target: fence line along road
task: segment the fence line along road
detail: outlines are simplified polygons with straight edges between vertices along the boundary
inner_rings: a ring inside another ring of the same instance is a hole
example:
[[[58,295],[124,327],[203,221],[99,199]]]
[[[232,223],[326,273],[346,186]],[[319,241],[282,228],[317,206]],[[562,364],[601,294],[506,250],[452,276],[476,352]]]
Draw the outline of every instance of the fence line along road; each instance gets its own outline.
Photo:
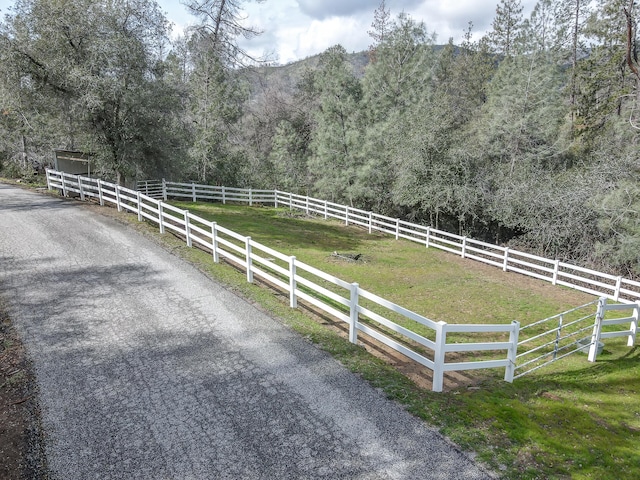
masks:
[[[554,259],[550,259],[536,255],[454,234],[433,228],[327,201],[277,190],[265,190],[245,189],[187,183],[168,182],[161,180],[162,197],[165,201],[169,198],[212,201],[249,203],[267,203],[279,207],[301,210],[307,213],[344,221],[346,225],[356,225],[366,228],[370,232],[377,231],[394,235],[396,239],[402,238],[452,253],[470,259],[501,268],[506,272],[514,272],[585,292],[597,296],[604,296],[616,302],[633,303],[640,300],[640,282],[618,276],[600,272]],[[140,181],[142,189],[146,183]]]
[[[264,245],[208,220],[133,190],[94,178],[89,178],[47,170],[48,189],[60,189],[64,195],[75,193],[83,200],[90,198],[97,199],[101,205],[114,204],[119,210],[135,213],[140,221],[146,220],[157,224],[161,233],[171,231],[184,237],[188,247],[196,244],[211,252],[214,263],[224,259],[245,270],[248,282],[253,282],[255,277],[265,280],[288,294],[290,306],[295,308],[300,300],[348,324],[350,341],[356,344],[359,334],[365,334],[421,364],[433,372],[433,391],[443,391],[443,374],[448,371],[490,368],[503,368],[505,381],[512,381],[517,349],[519,322],[508,324],[459,325],[434,321],[402,307],[360,287],[357,283],[350,283]],[[462,352],[474,360],[468,361],[447,362],[447,355]],[[500,341],[474,342],[474,335],[492,333]],[[225,189],[224,198],[240,199],[239,189]],[[265,202],[265,193],[252,191],[249,197],[252,201]],[[449,342],[451,333],[455,335],[456,342]],[[465,343],[456,341],[464,333]]]
[[[213,262],[219,262],[223,258],[245,270],[247,281],[253,283],[256,276],[288,293],[290,306],[296,309],[299,299],[315,307],[349,325],[349,341],[356,343],[360,332],[367,335],[421,364],[433,372],[432,391],[442,392],[444,372],[491,368],[504,368],[504,380],[512,383],[517,363],[520,325],[517,321],[506,324],[450,324],[442,321],[436,322],[359,287],[358,283],[349,283],[314,267],[208,220],[136,191],[97,179],[72,175],[47,169],[48,189],[60,189],[65,196],[72,192],[78,194],[82,200],[95,197],[101,204],[112,203],[121,211],[136,213],[139,221],[147,220],[157,224],[161,234],[169,230],[184,237],[188,246],[193,247],[194,243],[211,252]],[[248,191],[222,188],[221,195],[223,200],[244,198],[251,202],[266,202],[269,191]],[[631,346],[635,340],[638,319],[637,310],[634,318],[627,319],[631,327],[619,334],[629,336]],[[346,221],[357,224],[362,218],[355,209],[346,208]],[[474,359],[470,361],[447,362],[447,354],[462,353]],[[491,334],[497,341],[473,342],[478,335]],[[335,205],[323,202],[325,216],[334,215]],[[190,186],[192,198],[197,199],[197,188],[195,184],[180,184]],[[396,220],[397,238],[409,236],[400,233],[401,221]],[[313,207],[308,196],[305,200],[305,209],[310,213]],[[422,227],[427,229],[427,246],[434,240],[428,227]],[[601,335],[596,324],[592,338],[597,341]],[[369,227],[373,230],[373,213],[368,213]],[[294,209],[293,194],[289,194],[289,206]],[[277,206],[279,193],[275,192],[272,199]],[[163,194],[168,194],[165,184]],[[453,335],[455,341],[449,342]]]

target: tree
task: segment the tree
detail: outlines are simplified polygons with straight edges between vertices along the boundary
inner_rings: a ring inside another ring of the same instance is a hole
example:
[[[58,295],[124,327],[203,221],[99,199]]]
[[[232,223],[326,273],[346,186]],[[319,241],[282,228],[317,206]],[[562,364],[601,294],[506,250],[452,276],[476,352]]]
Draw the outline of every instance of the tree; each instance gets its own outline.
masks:
[[[578,84],[578,63],[582,55],[586,55],[587,49],[584,40],[584,29],[586,21],[590,14],[590,3],[583,0],[560,0],[556,13],[557,22],[559,27],[559,36],[562,42],[562,50],[564,53],[564,60],[569,62],[571,66],[570,80],[567,86],[571,111],[571,131],[574,136],[578,133],[576,127]]]
[[[213,50],[209,49],[209,39],[202,39],[197,33],[190,41],[191,59],[191,71],[188,78],[189,110],[192,138],[192,146],[189,150],[192,165],[188,172],[202,183],[212,182],[221,185],[235,184],[239,179],[239,172],[244,161],[236,141],[238,124],[242,114],[242,106],[246,96],[246,90],[240,82],[239,78],[232,70],[226,69]]]
[[[307,164],[309,152],[309,143],[306,135],[301,134],[304,130],[294,122],[283,120],[278,126],[274,137],[269,159],[274,171],[274,187],[283,190],[308,195],[312,186]]]
[[[374,208],[378,211],[390,214],[397,210],[393,196],[394,187],[399,170],[394,161],[399,158],[397,148],[405,141],[406,113],[411,107],[419,102],[421,97],[429,94],[434,37],[428,34],[424,23],[415,21],[403,12],[391,23],[377,22],[375,54],[376,61],[367,66],[363,80],[362,120],[363,124],[363,161],[358,170],[353,190],[355,196],[363,207]]]
[[[245,66],[249,63],[253,63],[257,60],[245,50],[238,46],[237,39],[241,37],[247,39],[254,38],[262,33],[254,27],[244,25],[245,16],[242,9],[243,0],[187,0],[184,4],[190,13],[199,19],[200,23],[193,28],[200,38],[206,38],[208,42],[208,47],[211,51],[211,56],[216,58],[225,66]],[[265,0],[256,0],[258,4]]]
[[[626,180],[622,181],[614,190],[597,196],[593,200],[594,206],[599,214],[598,228],[604,237],[596,245],[596,254],[605,264],[614,267],[617,271],[624,270],[627,276],[635,277],[640,275],[640,189],[636,181]]]
[[[440,52],[434,68],[433,87],[434,91],[431,115],[438,114],[438,123],[441,130],[436,137],[439,142],[438,151],[438,158],[433,185],[436,198],[446,198],[446,205],[439,205],[433,212],[440,223],[446,215],[446,223],[449,228],[457,228],[461,234],[484,234],[485,227],[482,221],[484,207],[481,195],[481,175],[469,152],[473,150],[469,137],[469,126],[480,113],[487,99],[487,90],[495,70],[495,61],[485,40],[477,42],[472,41],[472,26],[470,23],[462,42],[457,48],[451,40]],[[421,125],[430,120],[418,118],[417,128],[428,128]],[[439,183],[441,191],[437,192]]]
[[[584,31],[592,46],[589,56],[581,62],[578,75],[579,87],[577,98],[578,117],[577,122],[580,129],[591,138],[599,133],[613,117],[630,118],[635,108],[634,89],[637,79],[629,68],[627,57],[629,37],[628,31],[629,23],[624,9],[629,6],[627,0],[599,0],[597,7],[590,16]],[[632,4],[629,13],[633,19],[638,7]],[[635,34],[632,21],[631,45],[635,45]]]
[[[39,93],[54,100],[55,104],[50,107],[59,124],[66,126],[67,148],[79,148],[94,153],[97,160],[116,175],[118,181],[123,184],[126,176],[158,167],[158,159],[169,158],[170,144],[164,142],[172,137],[169,130],[159,133],[164,128],[167,111],[172,109],[172,92],[163,81],[160,71],[168,24],[155,2],[148,0],[137,0],[105,2],[52,0],[21,0],[16,3],[15,13],[7,17],[5,37],[21,82],[26,83],[32,95]]]
[[[375,63],[376,59],[376,51],[377,47],[385,42],[390,31],[393,27],[393,22],[390,20],[391,16],[390,11],[387,9],[385,0],[382,0],[378,8],[374,12],[374,19],[371,25],[372,29],[368,31],[369,36],[373,39],[374,43],[369,48],[370,63]]]
[[[633,88],[634,92],[632,95],[632,107],[629,120],[631,126],[635,129],[640,131],[640,114],[637,112],[640,107],[640,62],[638,59],[638,49],[637,26],[635,4],[634,0],[629,0],[628,6],[623,9],[627,23],[626,36],[626,59],[627,65],[632,75]]]
[[[191,69],[188,81],[190,103],[189,116],[192,127],[192,147],[189,152],[193,163],[191,171],[199,181],[221,184],[236,184],[241,182],[241,174],[247,162],[240,145],[239,122],[242,117],[243,103],[247,96],[247,89],[234,68],[252,63],[256,60],[236,43],[239,37],[251,38],[261,34],[256,28],[243,26],[245,18],[242,11],[243,0],[190,0],[185,3],[187,8],[200,22],[191,29],[189,42]]]
[[[338,45],[330,48],[321,55],[315,85],[319,102],[319,110],[316,116],[317,126],[314,133],[311,145],[313,154],[310,164],[310,170],[315,179],[315,189],[321,196],[337,201],[347,201],[352,204],[354,198],[352,189],[361,157],[360,147],[361,139],[359,124],[359,106],[362,96],[361,86],[346,60],[347,53],[342,46]]]
[[[518,39],[522,25],[522,6],[520,0],[501,0],[496,9],[496,13],[492,25],[492,30],[489,34],[489,40],[495,52],[508,58],[512,55],[514,46]]]

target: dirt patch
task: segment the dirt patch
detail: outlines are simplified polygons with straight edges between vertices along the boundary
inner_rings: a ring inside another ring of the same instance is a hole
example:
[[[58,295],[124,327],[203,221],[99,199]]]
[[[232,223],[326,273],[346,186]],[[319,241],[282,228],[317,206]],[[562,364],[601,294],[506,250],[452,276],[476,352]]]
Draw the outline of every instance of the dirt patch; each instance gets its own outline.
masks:
[[[0,459],[0,480],[11,480],[42,479],[47,478],[42,445],[40,423],[36,398],[35,380],[23,346],[6,312],[5,306],[0,298]]]

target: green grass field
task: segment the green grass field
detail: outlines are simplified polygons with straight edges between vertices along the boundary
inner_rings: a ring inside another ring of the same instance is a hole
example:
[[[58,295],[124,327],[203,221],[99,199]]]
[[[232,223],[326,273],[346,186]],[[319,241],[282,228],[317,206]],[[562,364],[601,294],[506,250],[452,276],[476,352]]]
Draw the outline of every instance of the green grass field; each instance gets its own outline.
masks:
[[[587,363],[585,355],[573,355],[509,384],[500,380],[501,373],[480,372],[473,385],[450,389],[444,393],[434,393],[418,386],[389,365],[360,347],[349,344],[342,336],[297,310],[288,309],[286,296],[274,294],[273,290],[246,283],[245,275],[223,264],[213,264],[208,253],[186,247],[178,240],[166,234],[163,238],[175,250],[232,288],[282,319],[293,328],[331,353],[348,367],[385,391],[388,396],[406,405],[409,411],[431,423],[464,448],[476,452],[478,458],[504,478],[522,479],[545,478],[564,478],[631,479],[640,477],[640,348],[626,348],[624,339],[608,340],[604,351],[595,364]],[[516,319],[526,324],[591,301],[593,297],[460,258],[448,253],[343,225],[337,222],[288,215],[287,211],[264,208],[211,204],[175,203],[181,208],[186,208],[221,225],[350,282],[356,281],[363,287],[429,318],[454,323],[506,323]],[[330,254],[335,251],[364,254],[364,263],[343,263],[334,261]]]

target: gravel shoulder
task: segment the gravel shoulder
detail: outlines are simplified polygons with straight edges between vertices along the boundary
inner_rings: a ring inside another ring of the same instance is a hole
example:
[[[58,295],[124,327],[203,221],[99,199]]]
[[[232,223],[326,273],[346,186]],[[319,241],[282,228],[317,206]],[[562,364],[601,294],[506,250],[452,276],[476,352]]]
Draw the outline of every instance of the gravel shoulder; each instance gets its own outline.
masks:
[[[27,358],[24,347],[7,314],[5,302],[0,297],[0,459],[0,480],[46,479],[46,468],[42,446],[42,441],[36,391],[36,383],[32,367]]]
[[[34,368],[46,440],[44,450],[51,477],[64,479],[109,478],[429,478],[464,479],[491,477],[437,433],[293,332],[133,230],[105,216],[95,215],[75,202],[36,194],[0,184],[0,291]]]

